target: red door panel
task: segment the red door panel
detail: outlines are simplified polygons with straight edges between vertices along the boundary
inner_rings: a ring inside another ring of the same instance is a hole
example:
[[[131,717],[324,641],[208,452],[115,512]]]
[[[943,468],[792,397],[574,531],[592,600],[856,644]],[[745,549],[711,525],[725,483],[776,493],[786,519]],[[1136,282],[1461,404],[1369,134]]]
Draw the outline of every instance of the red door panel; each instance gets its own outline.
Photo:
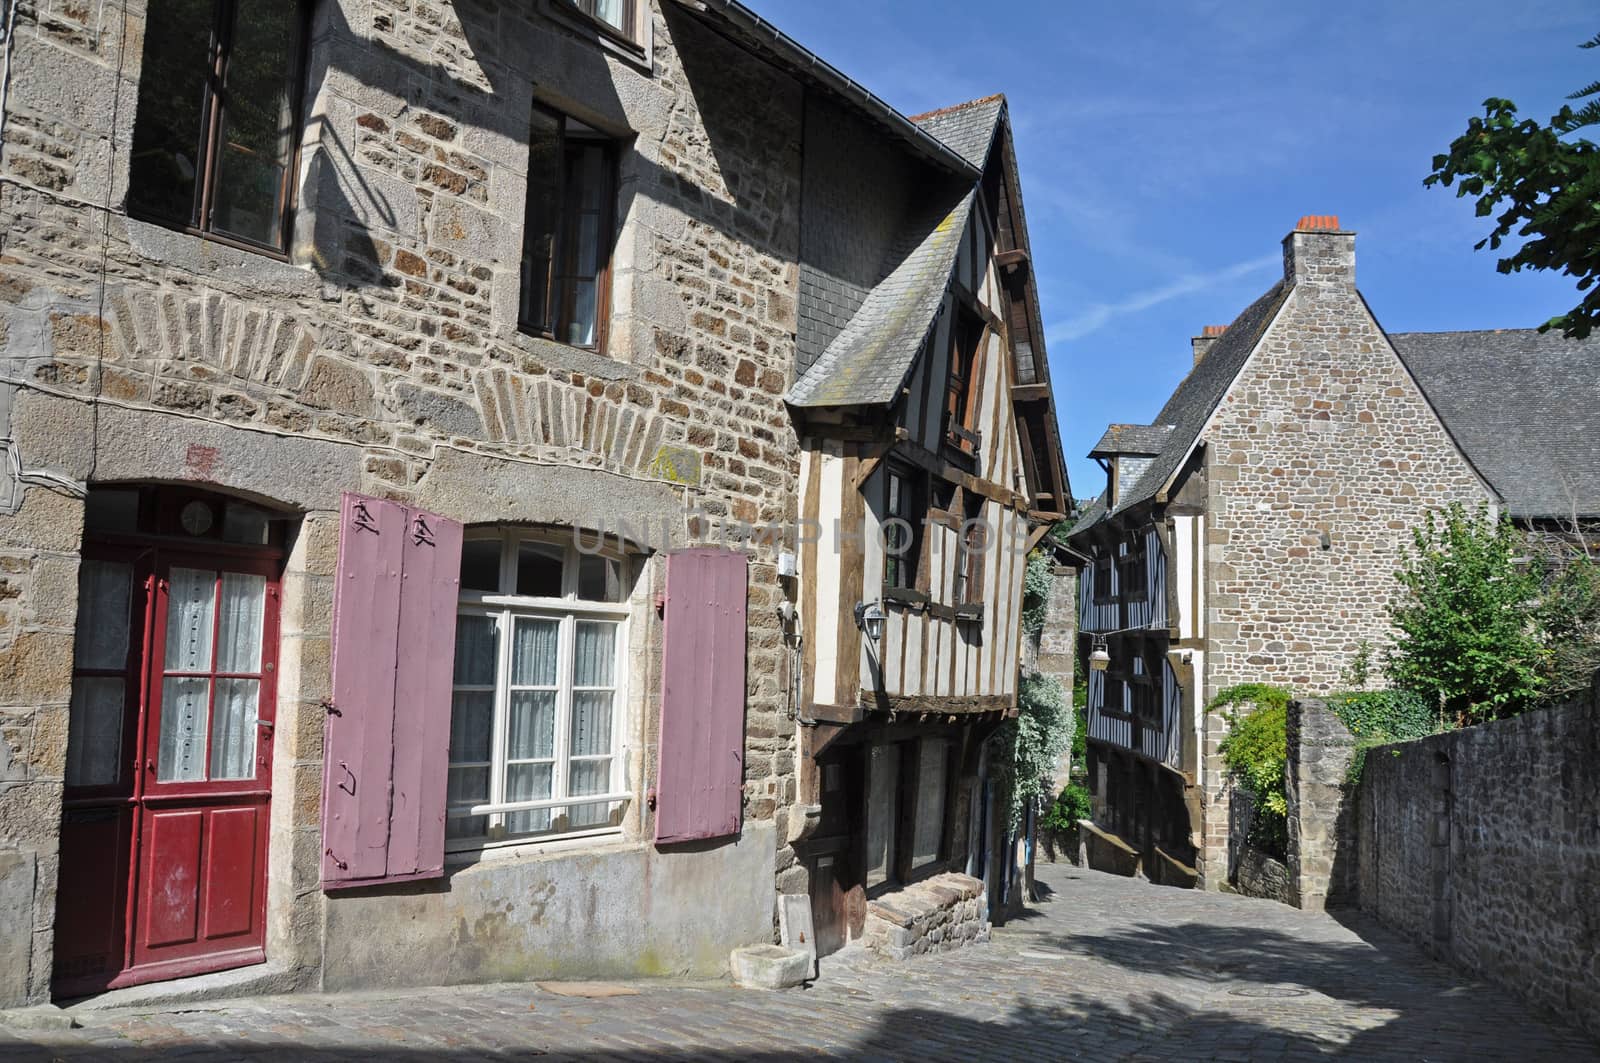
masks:
[[[141,873],[143,888],[140,908],[142,912],[136,954],[161,947],[195,942],[198,932],[201,845],[205,814],[197,810],[147,812]]]
[[[208,813],[206,858],[204,879],[203,932],[207,941],[218,942],[225,938],[251,934],[257,927],[254,902],[256,880],[260,870],[257,866],[257,832],[260,810],[254,807],[222,809]]]

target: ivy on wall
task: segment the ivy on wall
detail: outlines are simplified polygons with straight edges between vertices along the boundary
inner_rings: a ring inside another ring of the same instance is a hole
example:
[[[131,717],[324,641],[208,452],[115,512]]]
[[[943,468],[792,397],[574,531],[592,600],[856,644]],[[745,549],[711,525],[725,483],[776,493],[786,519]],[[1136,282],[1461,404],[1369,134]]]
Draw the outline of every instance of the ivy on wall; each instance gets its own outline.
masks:
[[[1285,786],[1285,768],[1287,756],[1287,709],[1290,698],[1289,690],[1265,684],[1251,683],[1226,688],[1211,702],[1210,711],[1222,713],[1229,723],[1230,732],[1220,745],[1220,751],[1230,772],[1254,800],[1256,811],[1249,838],[1251,844],[1277,859],[1287,859],[1287,798]]]

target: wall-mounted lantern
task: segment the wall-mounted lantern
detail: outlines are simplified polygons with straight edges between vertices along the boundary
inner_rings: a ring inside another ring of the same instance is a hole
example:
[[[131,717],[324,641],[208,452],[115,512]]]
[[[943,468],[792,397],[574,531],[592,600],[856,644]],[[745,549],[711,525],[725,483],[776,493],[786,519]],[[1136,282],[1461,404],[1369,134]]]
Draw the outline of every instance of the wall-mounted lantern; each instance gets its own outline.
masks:
[[[858,627],[872,643],[878,642],[882,635],[885,615],[879,602],[875,601],[870,603],[857,603],[854,609],[854,616]]]

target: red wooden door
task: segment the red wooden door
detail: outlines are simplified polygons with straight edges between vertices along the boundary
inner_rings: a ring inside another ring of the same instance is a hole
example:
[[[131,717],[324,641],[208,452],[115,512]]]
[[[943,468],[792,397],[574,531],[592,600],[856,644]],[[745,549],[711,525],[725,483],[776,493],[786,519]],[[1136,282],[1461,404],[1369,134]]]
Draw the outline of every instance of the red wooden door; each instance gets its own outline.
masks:
[[[275,563],[195,553],[164,556],[157,567],[144,683],[146,692],[134,791],[136,826],[128,966],[110,985],[134,984],[264,961],[265,871],[275,696],[278,595]]]

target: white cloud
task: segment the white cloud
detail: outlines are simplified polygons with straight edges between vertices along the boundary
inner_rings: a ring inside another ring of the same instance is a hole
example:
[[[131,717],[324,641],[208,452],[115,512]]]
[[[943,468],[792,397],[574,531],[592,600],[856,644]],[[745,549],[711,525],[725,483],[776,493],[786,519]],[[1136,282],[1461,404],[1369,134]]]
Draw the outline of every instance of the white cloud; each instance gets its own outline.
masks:
[[[1046,330],[1046,342],[1053,343],[1077,339],[1094,332],[1115,319],[1261,271],[1273,265],[1281,265],[1281,255],[1268,253],[1209,273],[1193,273],[1184,275],[1164,285],[1137,293],[1112,303],[1094,303],[1066,321],[1051,324]]]

